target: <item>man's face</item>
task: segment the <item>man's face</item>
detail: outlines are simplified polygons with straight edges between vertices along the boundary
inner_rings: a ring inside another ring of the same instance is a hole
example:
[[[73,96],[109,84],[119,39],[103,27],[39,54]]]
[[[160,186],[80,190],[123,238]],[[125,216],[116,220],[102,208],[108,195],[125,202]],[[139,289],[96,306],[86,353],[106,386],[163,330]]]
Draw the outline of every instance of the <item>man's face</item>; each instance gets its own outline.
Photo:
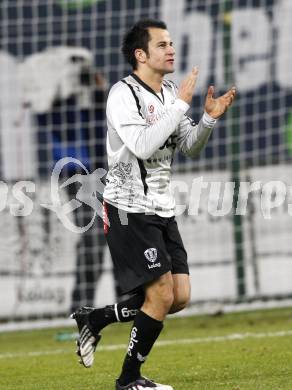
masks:
[[[154,72],[158,72],[163,75],[174,72],[174,61],[175,51],[173,47],[173,43],[167,30],[156,28],[149,28],[149,32],[150,38],[148,45],[148,55],[145,62]]]

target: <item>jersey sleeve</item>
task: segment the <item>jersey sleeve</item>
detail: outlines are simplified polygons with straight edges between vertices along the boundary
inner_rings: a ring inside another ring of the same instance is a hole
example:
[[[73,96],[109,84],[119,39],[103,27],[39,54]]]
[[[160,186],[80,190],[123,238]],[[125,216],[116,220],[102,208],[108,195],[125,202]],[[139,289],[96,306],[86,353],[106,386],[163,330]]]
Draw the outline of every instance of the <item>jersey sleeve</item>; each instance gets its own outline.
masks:
[[[185,115],[183,119],[180,123],[179,128],[177,142],[178,149],[185,154],[190,157],[196,157],[201,151],[205,146],[214,127],[216,123],[216,119],[213,118],[205,112],[202,117],[198,124],[195,124],[190,118]]]
[[[123,142],[132,153],[139,159],[146,159],[159,149],[172,133],[175,131],[189,107],[187,103],[177,98],[172,105],[164,111],[164,113],[156,120],[154,124],[148,124],[142,113],[140,104],[138,98],[128,85],[122,84],[112,90],[109,95],[107,103],[107,118],[109,126],[115,130]]]

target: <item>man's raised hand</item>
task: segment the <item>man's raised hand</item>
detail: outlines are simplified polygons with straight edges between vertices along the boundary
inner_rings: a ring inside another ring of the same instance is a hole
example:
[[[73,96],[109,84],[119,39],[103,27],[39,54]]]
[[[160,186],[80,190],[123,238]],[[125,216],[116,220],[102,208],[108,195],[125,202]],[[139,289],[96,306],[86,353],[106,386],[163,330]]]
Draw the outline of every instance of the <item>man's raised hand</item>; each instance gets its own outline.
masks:
[[[198,68],[194,67],[190,73],[184,78],[179,87],[177,96],[178,98],[183,100],[187,103],[189,104],[191,103],[194,92],[195,87],[198,75]]]
[[[215,119],[217,119],[226,112],[231,105],[235,97],[236,92],[236,88],[234,86],[230,89],[223,95],[217,98],[214,98],[214,86],[209,86],[207,96],[205,102],[205,110],[209,115]]]

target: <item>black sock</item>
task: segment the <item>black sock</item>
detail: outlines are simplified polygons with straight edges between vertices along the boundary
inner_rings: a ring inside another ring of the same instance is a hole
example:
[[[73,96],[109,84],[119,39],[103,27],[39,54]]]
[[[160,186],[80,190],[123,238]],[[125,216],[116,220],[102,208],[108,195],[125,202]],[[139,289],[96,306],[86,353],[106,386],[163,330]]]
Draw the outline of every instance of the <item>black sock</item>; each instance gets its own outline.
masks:
[[[132,296],[126,300],[113,305],[109,305],[104,307],[105,308],[96,309],[90,313],[89,318],[90,323],[95,330],[99,331],[109,324],[117,322],[128,322],[133,320],[140,308],[144,302],[144,294],[136,294]]]
[[[121,374],[118,380],[120,385],[124,386],[138,379],[141,375],[140,370],[142,363],[144,363],[152,347],[159,335],[163,327],[163,322],[153,319],[142,311],[139,311],[134,320],[133,326],[131,331],[127,354],[124,361]]]

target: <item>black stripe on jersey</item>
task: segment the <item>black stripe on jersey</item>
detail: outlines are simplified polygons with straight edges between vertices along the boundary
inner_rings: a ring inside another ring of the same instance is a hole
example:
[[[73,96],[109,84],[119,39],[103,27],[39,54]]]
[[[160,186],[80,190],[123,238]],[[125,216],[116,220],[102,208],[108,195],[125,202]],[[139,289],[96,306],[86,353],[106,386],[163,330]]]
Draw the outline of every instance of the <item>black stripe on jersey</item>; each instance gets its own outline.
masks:
[[[146,170],[143,160],[137,158],[137,159],[139,166],[140,170],[141,178],[143,184],[144,190],[144,194],[147,195],[148,190],[148,186],[146,182],[147,171]]]
[[[162,101],[160,98],[154,90],[140,79],[136,74],[132,73],[131,76],[141,85],[147,90],[151,93],[155,95],[163,105],[164,103],[164,97],[163,92],[161,87]]]
[[[161,89],[162,101],[164,105],[165,100],[164,95],[162,87]]]
[[[132,85],[128,84],[125,80],[120,80],[124,83],[129,87],[134,97],[137,107],[139,115],[144,119],[144,118],[141,112],[141,108],[138,97],[137,96],[135,93],[134,89],[133,89]]]
[[[193,127],[196,126],[196,124],[195,120],[194,120],[186,115],[187,114],[184,114],[185,116],[189,121],[192,127],[193,125]]]

